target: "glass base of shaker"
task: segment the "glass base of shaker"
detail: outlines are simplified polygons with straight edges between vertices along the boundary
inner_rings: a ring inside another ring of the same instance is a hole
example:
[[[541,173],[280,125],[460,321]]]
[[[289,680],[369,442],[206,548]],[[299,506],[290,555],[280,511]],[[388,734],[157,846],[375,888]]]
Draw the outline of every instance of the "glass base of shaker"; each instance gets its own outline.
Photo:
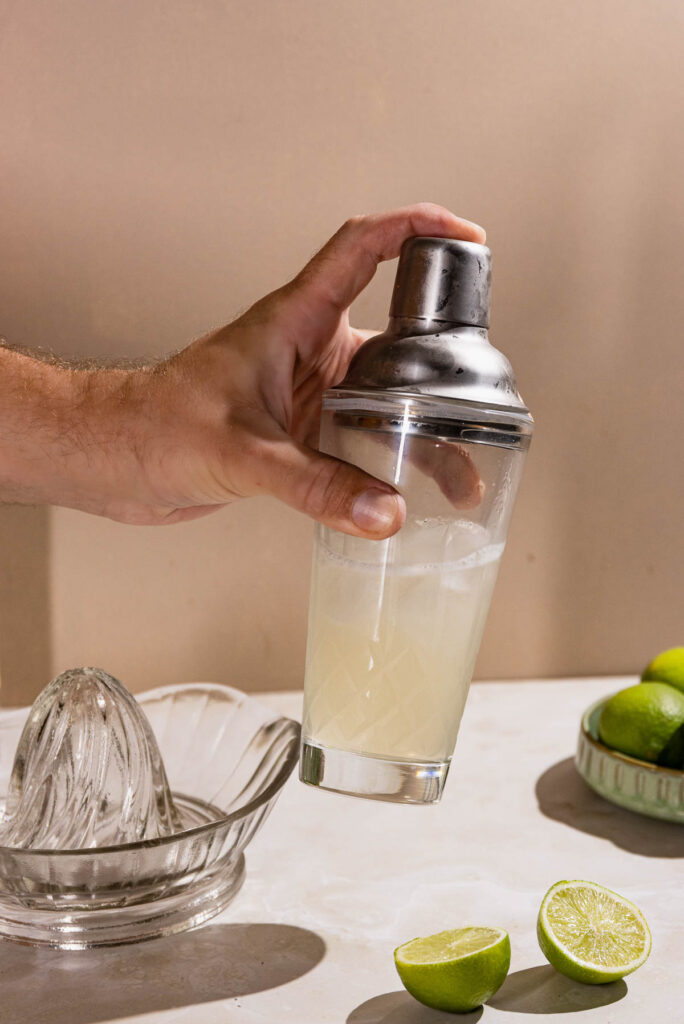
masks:
[[[450,761],[416,761],[361,754],[326,747],[304,740],[302,744],[299,774],[301,782],[339,793],[371,799],[403,803],[424,804],[436,803],[440,800],[448,773]]]

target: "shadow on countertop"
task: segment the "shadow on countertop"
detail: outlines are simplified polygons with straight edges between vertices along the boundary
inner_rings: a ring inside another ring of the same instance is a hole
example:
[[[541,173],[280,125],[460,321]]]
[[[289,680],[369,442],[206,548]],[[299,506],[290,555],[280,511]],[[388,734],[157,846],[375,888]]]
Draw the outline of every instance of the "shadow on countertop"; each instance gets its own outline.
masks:
[[[603,985],[585,985],[576,983],[564,977],[548,964],[510,973],[501,988],[487,1004],[499,1010],[531,1014],[567,1013],[609,1005],[622,999],[629,989],[623,980]]]
[[[573,758],[566,758],[547,769],[537,780],[535,790],[540,810],[547,817],[589,834],[609,840],[618,847],[643,856],[669,858],[684,857],[684,827],[627,811],[601,798],[588,787],[576,770]]]
[[[2,983],[0,1018],[3,1024],[92,1024],[221,1000],[235,999],[286,984],[313,969],[325,955],[325,943],[318,935],[302,928],[280,924],[209,924],[200,929],[142,943],[102,949],[71,951],[33,948],[6,941],[0,942],[0,976]]]
[[[508,976],[502,987],[486,1004],[498,1010],[531,1014],[567,1013],[605,1006],[618,1001],[627,994],[628,988],[624,981],[598,986],[581,985],[568,980],[547,964],[514,972]],[[346,1024],[452,1024],[457,1019],[465,1024],[475,1024],[483,1014],[482,1006],[468,1015],[458,1015],[432,1010],[419,1004],[406,991],[397,991],[377,996],[361,1004],[348,1016]]]
[[[401,990],[387,993],[371,998],[355,1008],[347,1018],[346,1024],[452,1024],[456,1021],[463,1024],[475,1024],[483,1014],[482,1006],[468,1014],[454,1014],[433,1010],[419,1003],[405,991]]]

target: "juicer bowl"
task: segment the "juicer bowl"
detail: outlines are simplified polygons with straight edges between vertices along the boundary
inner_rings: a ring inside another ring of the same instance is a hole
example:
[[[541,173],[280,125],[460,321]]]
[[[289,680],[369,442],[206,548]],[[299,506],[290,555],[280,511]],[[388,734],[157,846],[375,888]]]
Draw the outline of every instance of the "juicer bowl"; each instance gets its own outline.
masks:
[[[236,689],[213,683],[190,683],[151,690],[137,696],[156,737],[184,829],[170,836],[113,846],[70,850],[17,849],[0,845],[0,936],[30,944],[75,949],[137,941],[195,927],[220,912],[235,897],[245,877],[244,850],[264,821],[297,762],[300,728],[297,722],[276,714]],[[0,710],[0,814],[4,807],[15,751],[30,709]]]

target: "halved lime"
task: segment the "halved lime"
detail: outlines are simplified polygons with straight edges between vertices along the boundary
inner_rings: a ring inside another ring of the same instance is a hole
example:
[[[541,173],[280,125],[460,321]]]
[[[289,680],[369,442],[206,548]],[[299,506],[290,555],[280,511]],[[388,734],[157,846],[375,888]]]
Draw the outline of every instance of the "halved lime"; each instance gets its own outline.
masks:
[[[651,951],[651,936],[646,920],[638,908],[621,896],[593,882],[575,880],[558,882],[548,890],[542,902],[538,919],[537,934],[542,951],[554,968],[571,979],[588,984],[600,984],[615,981],[632,972],[643,964]]]
[[[509,937],[503,929],[488,927],[464,927],[409,941],[396,949],[394,954],[395,964],[402,982],[409,993],[420,1002],[432,1008],[457,1013],[470,1012],[491,997],[501,986],[508,972],[511,954]]]

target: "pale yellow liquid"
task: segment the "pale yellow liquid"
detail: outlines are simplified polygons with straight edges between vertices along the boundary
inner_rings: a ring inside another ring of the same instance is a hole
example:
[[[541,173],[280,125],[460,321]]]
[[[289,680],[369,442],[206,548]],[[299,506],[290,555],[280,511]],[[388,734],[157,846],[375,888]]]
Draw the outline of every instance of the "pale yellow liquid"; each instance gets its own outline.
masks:
[[[456,524],[430,526],[425,520],[426,527],[402,530],[401,541],[382,542],[386,549],[373,548],[376,560],[370,563],[348,558],[331,550],[319,533],[314,568],[305,689],[304,739],[311,743],[364,754],[421,761],[446,761],[453,751],[503,546],[488,543],[487,531],[470,523]],[[424,548],[428,555],[447,529],[449,555],[462,552],[462,557],[443,562],[416,562],[416,555]]]

